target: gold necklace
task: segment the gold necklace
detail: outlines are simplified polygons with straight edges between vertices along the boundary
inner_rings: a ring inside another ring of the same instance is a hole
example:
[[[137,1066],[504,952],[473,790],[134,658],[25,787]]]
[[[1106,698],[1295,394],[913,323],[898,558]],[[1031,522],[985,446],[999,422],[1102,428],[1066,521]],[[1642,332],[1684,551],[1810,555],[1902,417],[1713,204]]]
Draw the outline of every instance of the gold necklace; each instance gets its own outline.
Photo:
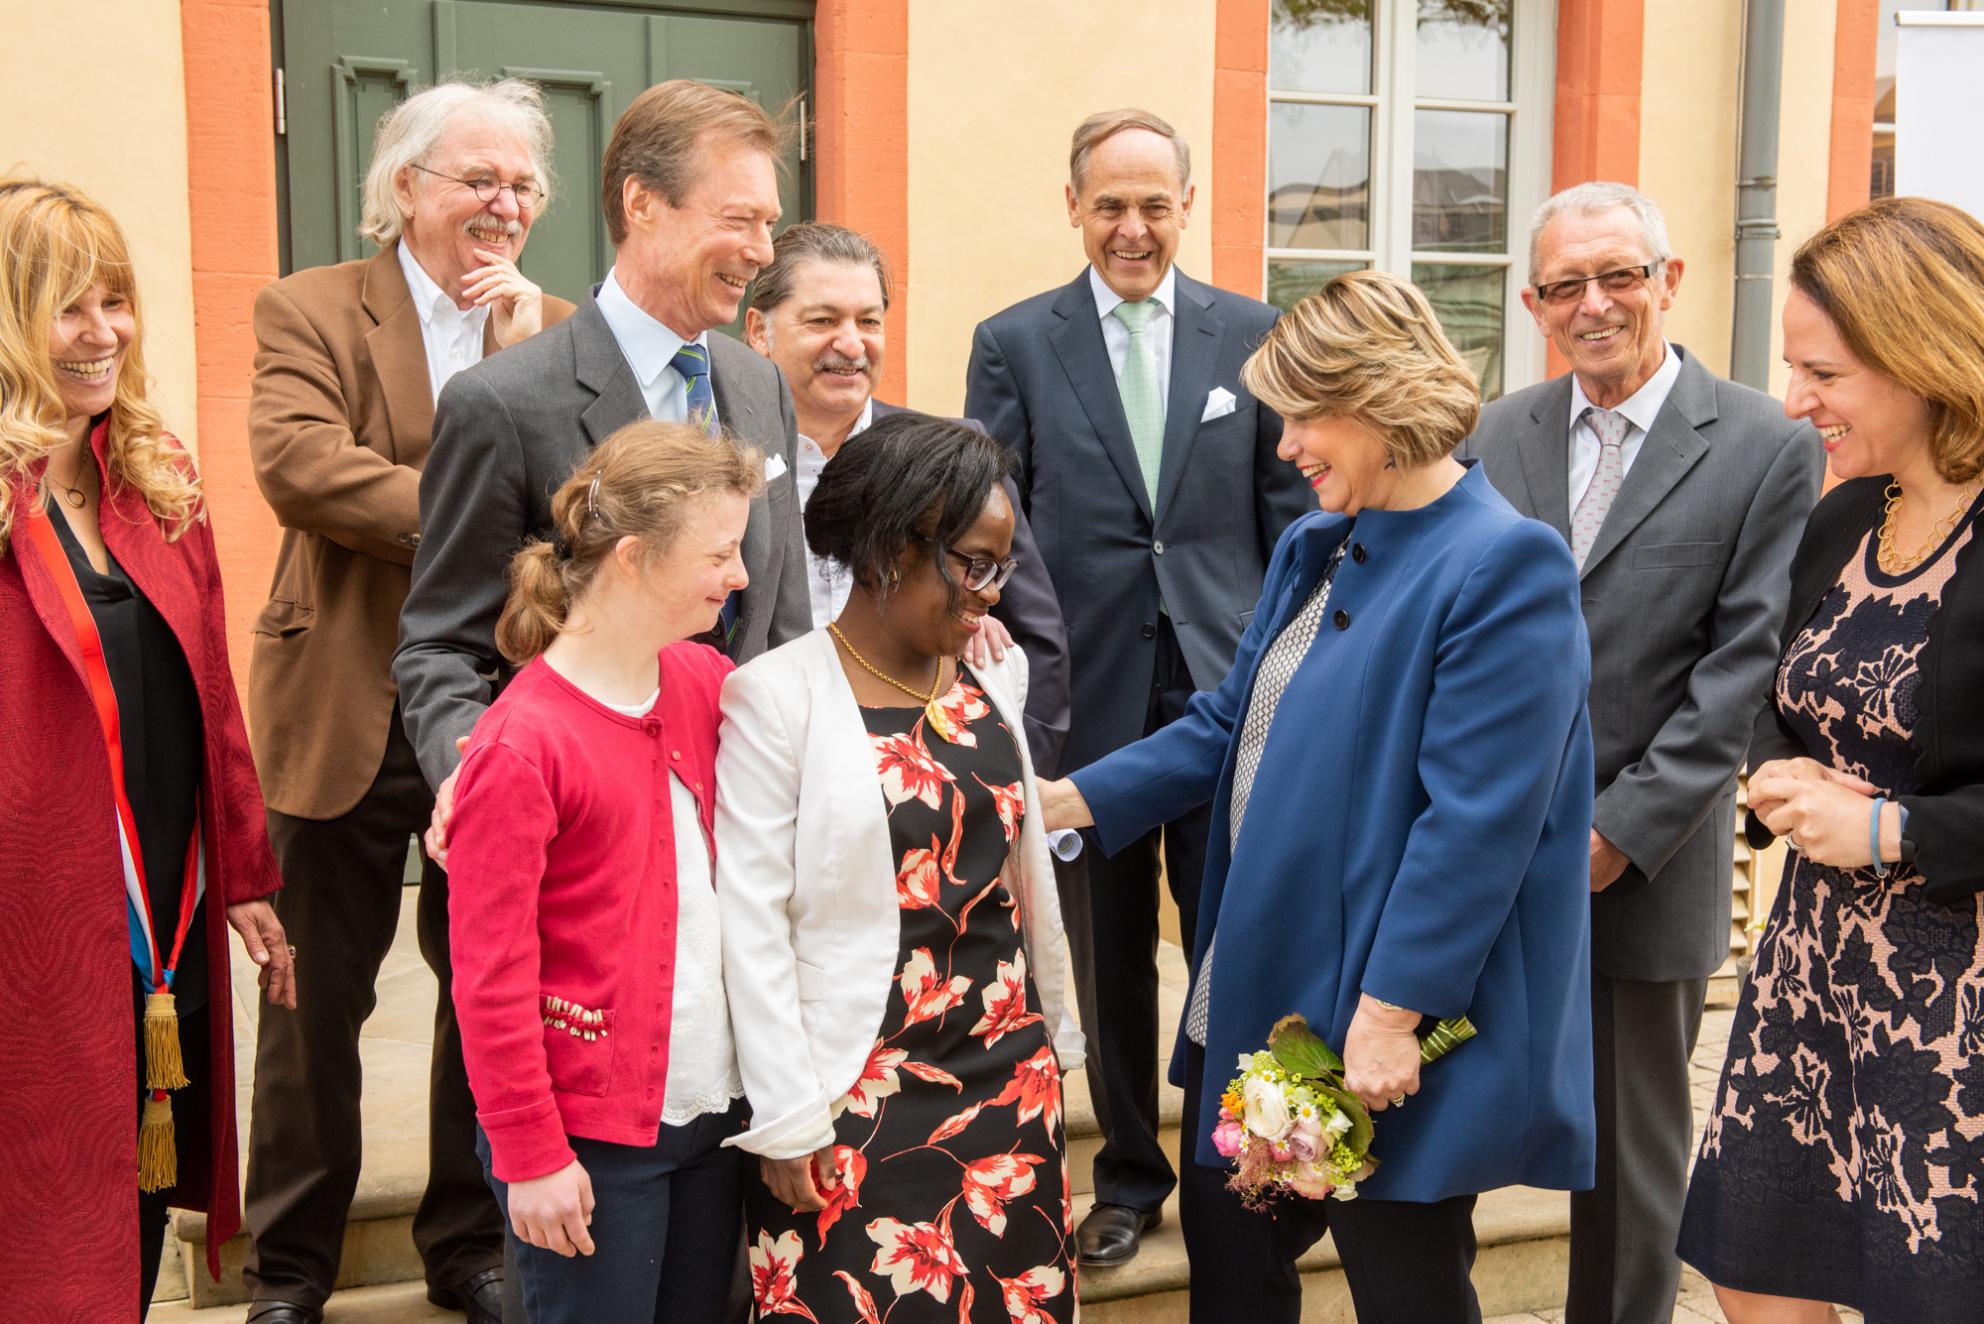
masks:
[[[87,496],[80,486],[73,486],[56,477],[51,464],[44,468],[44,480],[63,489],[63,501],[73,509],[82,510],[87,502]],[[79,471],[78,478],[83,477]]]
[[[867,660],[846,638],[835,623],[830,622],[827,628],[833,637],[861,667],[877,678],[923,703],[925,717],[937,734],[948,742],[953,740],[953,728],[950,720],[936,701],[943,691],[944,659],[938,658],[933,686],[927,695],[882,671]]]
[[[1899,482],[1891,481],[1885,492],[1884,517],[1878,533],[1877,562],[1882,570],[1889,574],[1903,574],[1919,565],[1945,541],[1975,500],[1984,479],[1976,479],[1961,490],[1960,500],[1946,516],[1935,525],[1927,539],[1911,555],[1904,558],[1895,548],[1893,526],[1903,498],[1903,491]]]

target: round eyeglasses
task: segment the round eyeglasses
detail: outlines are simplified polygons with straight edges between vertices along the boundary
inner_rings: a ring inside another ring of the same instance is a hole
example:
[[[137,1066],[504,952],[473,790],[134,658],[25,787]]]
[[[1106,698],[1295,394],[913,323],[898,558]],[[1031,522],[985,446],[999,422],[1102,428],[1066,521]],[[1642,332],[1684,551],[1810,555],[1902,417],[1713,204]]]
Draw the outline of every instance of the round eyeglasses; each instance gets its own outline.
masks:
[[[532,210],[543,201],[545,195],[541,185],[528,181],[505,183],[488,176],[466,178],[456,177],[415,164],[412,168],[432,176],[453,182],[471,190],[482,203],[487,204],[494,201],[502,191],[507,190],[511,193],[519,208],[526,211]]]

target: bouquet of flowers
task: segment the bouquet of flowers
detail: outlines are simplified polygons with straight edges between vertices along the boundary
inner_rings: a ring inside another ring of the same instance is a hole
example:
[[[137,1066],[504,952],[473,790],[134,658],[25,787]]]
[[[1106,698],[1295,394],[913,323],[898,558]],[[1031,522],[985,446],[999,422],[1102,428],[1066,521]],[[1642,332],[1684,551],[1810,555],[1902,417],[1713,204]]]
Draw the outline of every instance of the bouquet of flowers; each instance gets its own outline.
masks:
[[[1236,1164],[1228,1185],[1250,1208],[1263,1209],[1287,1192],[1310,1198],[1354,1199],[1357,1183],[1375,1169],[1378,1160],[1369,1153],[1374,1127],[1367,1107],[1344,1086],[1342,1061],[1299,1014],[1285,1017],[1270,1032],[1266,1050],[1239,1057],[1239,1074],[1228,1084],[1211,1138],[1216,1151]],[[1421,1042],[1421,1064],[1429,1064],[1477,1033],[1465,1016],[1441,1021]]]

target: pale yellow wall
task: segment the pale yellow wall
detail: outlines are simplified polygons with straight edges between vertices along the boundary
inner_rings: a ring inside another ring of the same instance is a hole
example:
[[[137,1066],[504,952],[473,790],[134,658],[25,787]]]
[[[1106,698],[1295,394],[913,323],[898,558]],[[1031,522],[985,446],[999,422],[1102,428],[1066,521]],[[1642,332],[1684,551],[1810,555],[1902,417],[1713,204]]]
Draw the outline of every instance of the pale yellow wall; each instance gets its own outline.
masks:
[[[1084,264],[1079,232],[1069,227],[1063,196],[1070,134],[1084,116],[1098,110],[1138,104],[1170,121],[1194,148],[1195,216],[1178,253],[1182,269],[1209,278],[1215,0],[1168,0],[1156,10],[1049,0],[1004,0],[990,7],[953,0],[910,0],[909,117],[909,405],[950,415],[961,408],[971,334],[978,321],[1020,299],[1067,282]]]
[[[1836,0],[1799,0],[1788,17],[1784,42],[1784,84],[1781,102],[1778,213],[1781,236],[1775,251],[1770,392],[1782,398],[1788,385],[1788,370],[1782,360],[1781,312],[1787,291],[1790,259],[1797,248],[1826,222],[1837,7]]]
[[[187,136],[179,6],[170,0],[0,0],[0,89],[4,89],[4,113],[0,113],[0,172],[21,171],[78,185],[107,207],[123,226],[133,250],[146,321],[145,356],[157,384],[154,397],[171,429],[189,442],[194,441],[196,386],[187,165]]]

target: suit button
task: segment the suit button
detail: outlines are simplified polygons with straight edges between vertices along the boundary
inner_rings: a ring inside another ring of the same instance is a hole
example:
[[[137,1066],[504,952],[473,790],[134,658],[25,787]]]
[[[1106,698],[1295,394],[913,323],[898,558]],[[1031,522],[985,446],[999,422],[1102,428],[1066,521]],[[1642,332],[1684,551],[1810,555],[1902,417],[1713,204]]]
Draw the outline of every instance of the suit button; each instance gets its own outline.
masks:
[[[1147,640],[1154,639],[1157,632],[1154,623],[1145,622],[1142,626],[1140,631],[1142,638]]]
[[[1367,552],[1365,548],[1362,544],[1353,544],[1351,551],[1351,557],[1356,563],[1363,564],[1367,559]]]
[[[1346,611],[1339,609],[1333,614],[1333,625],[1339,630],[1346,630],[1351,622],[1350,614]]]
[[[1163,542],[1159,540],[1153,543],[1153,554],[1161,556],[1165,550]]]

